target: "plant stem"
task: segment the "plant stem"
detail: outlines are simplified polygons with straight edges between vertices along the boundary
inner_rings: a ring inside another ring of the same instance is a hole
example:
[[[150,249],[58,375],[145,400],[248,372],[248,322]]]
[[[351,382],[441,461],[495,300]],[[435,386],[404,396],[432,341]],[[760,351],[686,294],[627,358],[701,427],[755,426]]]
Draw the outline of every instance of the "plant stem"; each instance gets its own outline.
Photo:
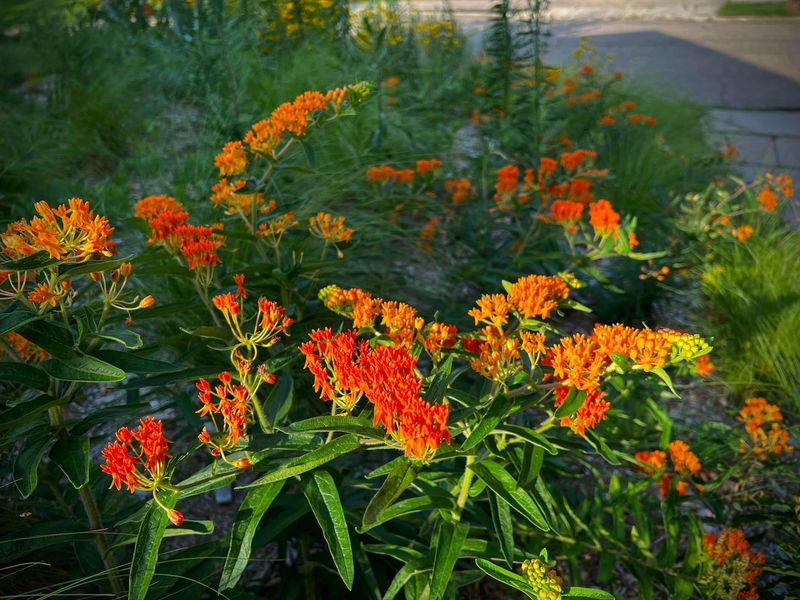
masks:
[[[471,486],[474,475],[473,471],[468,467],[475,462],[475,454],[469,454],[466,458],[466,462],[462,486],[456,502],[456,507],[455,516],[457,521],[460,521],[461,515],[468,499],[469,490]]]
[[[268,420],[268,418],[257,396],[254,393],[251,398],[251,402],[256,414],[259,424],[261,428],[264,433],[272,433],[272,427]]]
[[[110,552],[103,532],[104,528],[98,507],[87,483],[79,489],[79,495],[91,528],[95,533],[94,538],[96,547],[105,565],[109,582],[114,593],[119,595],[125,591],[118,577],[118,566],[112,553]],[[48,409],[51,425],[57,432],[63,430],[65,426],[65,419],[61,405]]]

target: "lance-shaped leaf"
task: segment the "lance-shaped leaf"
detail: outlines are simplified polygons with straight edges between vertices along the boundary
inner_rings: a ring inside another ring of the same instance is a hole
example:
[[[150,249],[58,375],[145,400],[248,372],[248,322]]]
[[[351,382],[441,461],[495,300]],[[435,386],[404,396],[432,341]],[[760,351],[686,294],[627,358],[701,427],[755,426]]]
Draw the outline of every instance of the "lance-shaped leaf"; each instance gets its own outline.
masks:
[[[374,427],[369,419],[363,417],[349,416],[336,416],[324,415],[292,423],[289,428],[291,431],[308,432],[325,432],[334,431],[357,434],[365,437],[369,437],[375,439],[384,439],[385,435],[382,431]]]
[[[440,526],[435,544],[435,551],[430,583],[430,600],[440,600],[444,595],[456,564],[469,531],[469,525],[465,523],[453,523],[445,521]]]
[[[75,356],[68,358],[59,358],[49,359],[41,363],[42,369],[52,377],[60,380],[80,382],[119,382],[125,378],[125,372],[114,366],[99,359],[87,355],[85,356]]]
[[[66,476],[72,485],[78,490],[89,482],[89,437],[85,436],[66,435],[57,441],[50,452],[50,458]]]
[[[610,593],[600,590],[574,586],[569,588],[566,592],[562,593],[562,598],[570,600],[615,600],[615,597]]]
[[[117,367],[128,373],[145,374],[168,373],[180,371],[181,367],[162,361],[142,357],[134,353],[116,350],[105,349],[93,351],[93,356]]]
[[[358,529],[361,534],[377,526],[396,518],[417,512],[439,510],[451,510],[455,509],[455,500],[453,497],[439,496],[431,497],[426,495],[405,499],[393,504],[381,512],[376,520]]]
[[[510,506],[503,498],[495,494],[489,494],[490,505],[492,521],[498,538],[503,556],[509,568],[513,568],[514,547],[513,530],[514,526]]]
[[[350,537],[341,501],[333,477],[326,471],[321,470],[310,473],[303,477],[303,492],[320,526],[337,570],[348,589],[352,589],[354,574],[354,561]]]
[[[45,452],[52,440],[48,434],[42,437],[29,438],[26,443],[25,448],[20,452],[15,461],[13,467],[13,471],[14,481],[23,498],[28,498],[36,488],[38,484],[38,467],[41,462]]]
[[[142,347],[143,343],[141,336],[137,333],[128,329],[114,329],[108,331],[93,333],[89,336],[94,338],[118,343],[130,349],[137,349]]]
[[[125,262],[130,262],[132,256],[121,258],[98,260],[92,260],[74,264],[64,264],[60,266],[58,278],[60,280],[83,274],[105,271],[117,268]]]
[[[2,337],[42,318],[43,317],[24,309],[15,309],[0,314],[0,337]]]
[[[521,592],[533,600],[539,600],[538,592],[528,583],[527,579],[513,572],[503,568],[485,559],[479,558],[475,561],[478,568],[493,578]]]
[[[575,413],[583,404],[586,398],[586,392],[575,388],[570,388],[570,390],[563,402],[554,413],[555,418],[569,417]]]
[[[395,501],[416,478],[416,471],[410,461],[404,458],[397,462],[379,490],[373,497],[365,510],[362,523],[365,528],[374,524],[379,518],[382,512]]]
[[[541,509],[533,498],[524,490],[518,487],[517,483],[514,479],[500,464],[487,460],[469,465],[470,469],[493,491],[507,502],[517,511],[524,516],[534,525],[543,531],[548,531],[550,528]]]
[[[302,474],[343,455],[358,449],[361,445],[356,435],[348,434],[337,438],[306,454],[291,461],[286,465],[266,474],[249,484],[239,487],[244,488],[254,487]]]
[[[263,516],[283,487],[285,480],[281,480],[276,482],[252,489],[247,493],[240,506],[230,536],[230,543],[219,586],[219,592],[235,587],[246,567],[250,557],[253,538]]]
[[[45,392],[49,391],[49,378],[41,369],[24,363],[0,362],[0,381],[9,384],[21,384],[34,389]]]
[[[55,265],[61,262],[60,259],[56,259],[51,257],[47,251],[41,251],[34,254],[18,259],[0,263],[0,271],[25,271],[36,270]]]
[[[512,400],[505,396],[500,396],[494,400],[484,415],[477,427],[472,431],[467,439],[461,444],[460,451],[467,451],[475,446],[494,430],[507,415],[513,404]]]
[[[164,535],[168,520],[167,512],[157,504],[152,502],[140,526],[131,563],[128,600],[144,600],[153,577],[158,559],[159,549]],[[159,500],[168,508],[173,508],[180,494],[176,492],[159,492]]]

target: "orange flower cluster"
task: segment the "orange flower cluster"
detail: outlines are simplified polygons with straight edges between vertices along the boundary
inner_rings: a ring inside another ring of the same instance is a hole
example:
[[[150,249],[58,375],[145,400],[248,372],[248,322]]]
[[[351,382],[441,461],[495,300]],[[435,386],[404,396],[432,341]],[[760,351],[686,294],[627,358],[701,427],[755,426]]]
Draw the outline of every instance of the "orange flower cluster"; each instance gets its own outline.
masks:
[[[701,377],[708,377],[714,372],[716,368],[708,354],[700,356],[695,362],[696,373]]]
[[[436,236],[439,224],[439,217],[434,215],[429,218],[420,230],[420,248],[429,253],[433,248],[433,242]]]
[[[595,151],[583,149],[578,149],[570,153],[562,153],[560,156],[560,163],[566,171],[574,171],[586,161],[594,161],[597,157],[597,152]]]
[[[434,159],[428,160],[418,160],[416,163],[416,171],[420,174],[424,174],[435,170],[440,168],[444,165],[440,160]]]
[[[259,225],[256,233],[259,238],[264,239],[270,245],[274,247],[278,247],[283,236],[289,229],[299,224],[294,211],[289,211],[281,215],[275,217],[266,222]]]
[[[737,593],[736,600],[758,600],[759,596],[754,582],[763,570],[759,566],[764,564],[764,557],[762,553],[753,552],[741,529],[726,529],[718,533],[706,533],[703,538],[703,552],[708,561],[702,582],[711,594],[710,597],[716,597],[715,592],[730,594],[730,592]]]
[[[459,179],[450,179],[445,181],[444,184],[445,189],[450,195],[453,204],[459,205],[475,197],[476,193],[471,183],[468,179],[463,178]]]
[[[789,433],[781,427],[783,416],[778,406],[768,403],[764,397],[754,397],[746,400],[744,405],[736,419],[743,423],[752,443],[751,448],[756,457],[762,458],[769,454],[779,455],[783,453],[790,454],[794,449],[789,443]],[[769,431],[765,431],[765,425],[770,425]]]
[[[262,192],[254,193],[241,193],[240,190],[246,186],[246,181],[241,179],[230,182],[227,178],[222,178],[217,183],[212,186],[212,194],[210,198],[213,204],[217,206],[223,205],[226,209],[226,214],[232,215],[239,213],[243,215],[248,215],[252,210],[254,203],[257,207],[264,205],[264,196]]]
[[[569,287],[561,277],[557,276],[529,275],[519,279],[508,287],[508,300],[512,307],[525,319],[533,318],[542,319],[547,319],[557,307],[559,303],[567,300],[570,292]]]
[[[179,213],[185,209],[179,201],[172,197],[167,195],[154,195],[145,197],[138,201],[135,206],[134,212],[134,216],[148,221],[162,212]]]
[[[166,476],[165,469],[169,443],[163,433],[163,423],[151,417],[140,419],[139,427],[131,431],[127,426],[117,429],[115,442],[110,442],[102,452],[105,463],[101,466],[101,470],[112,477],[111,487],[121,490],[122,484],[127,485],[131,493],[138,491],[152,491],[154,501],[166,511],[171,522],[177,526],[183,522],[183,516],[179,511],[163,506],[159,500],[156,493]]]
[[[341,90],[337,89],[323,93],[316,91],[308,91],[301,94],[292,101],[283,103],[276,108],[267,119],[255,123],[245,137],[244,141],[252,153],[268,155],[273,153],[286,136],[303,137],[308,129],[322,113],[332,105],[336,108],[341,107],[343,99]]]
[[[620,355],[628,359],[637,367],[647,371],[657,368],[662,368],[668,364],[694,359],[710,351],[710,347],[698,335],[686,334],[665,329],[654,330],[650,329],[637,329],[619,324],[609,325],[597,324],[594,329],[592,336],[604,354],[609,357],[615,354]]]
[[[436,322],[428,325],[424,340],[424,347],[435,362],[440,361],[442,350],[455,346],[457,342],[457,326]]]
[[[343,289],[335,285],[330,285],[319,291],[319,298],[328,309],[352,319],[354,328],[372,328],[376,317],[381,314],[381,306],[383,302],[380,298],[375,298],[370,294],[358,288]]]
[[[590,204],[590,223],[594,229],[596,234],[603,237],[614,234],[618,229],[620,221],[620,216],[613,208],[611,204],[608,200],[602,199],[594,203]]]
[[[366,340],[356,341],[357,332],[353,330],[333,335],[330,329],[311,331],[309,341],[298,347],[306,357],[305,367],[314,375],[314,387],[324,400],[334,402],[335,408],[349,414],[363,395],[374,405],[374,425],[381,424],[392,438],[404,447],[406,456],[415,460],[429,461],[443,442],[449,443],[451,438],[447,425],[449,414],[449,404],[429,404],[420,397],[421,383],[416,374],[416,360],[407,349],[397,346],[371,346]]]
[[[565,200],[555,200],[550,206],[551,220],[564,226],[568,232],[573,234],[577,232],[577,222],[581,219],[584,208],[584,203]]]
[[[336,250],[338,259],[344,258],[343,252],[338,248],[337,243],[350,242],[355,231],[353,228],[345,226],[345,216],[335,217],[329,213],[319,212],[309,219],[309,230],[312,235],[321,239],[327,243],[331,243]]]
[[[764,187],[759,192],[757,196],[757,201],[763,208],[767,212],[773,212],[777,206],[778,200],[777,195],[770,187]]]
[[[642,469],[652,476],[660,476],[660,496],[665,499],[673,488],[673,481],[677,478],[675,489],[679,495],[686,495],[688,488],[688,482],[700,472],[702,468],[700,461],[685,442],[678,440],[674,440],[668,444],[667,453],[661,450],[647,451],[640,451],[634,454],[634,458],[643,464]],[[672,464],[672,470],[667,468],[667,455],[670,459]],[[702,489],[702,485],[694,484],[698,489]]]
[[[246,297],[246,292],[244,288],[244,275],[236,275],[235,279],[237,286],[237,293],[228,292],[215,296],[212,301],[213,305],[222,313],[224,318],[235,338],[242,347],[249,350],[256,346],[268,348],[280,341],[280,335],[289,336],[288,330],[294,321],[286,315],[286,309],[278,304],[262,296],[258,298],[257,304],[258,310],[253,321],[252,330],[248,332],[244,328],[244,324],[250,320],[244,318],[244,304]]]
[[[200,442],[210,447],[212,455],[221,457],[228,463],[225,452],[238,444],[240,440],[246,436],[248,425],[253,422],[252,411],[250,403],[251,394],[246,386],[232,383],[231,373],[223,372],[218,375],[219,385],[212,387],[206,379],[202,378],[196,383],[198,398],[203,406],[196,412],[203,418],[209,414],[217,431],[221,432],[220,436],[213,437],[204,426],[198,437]],[[217,419],[220,415],[222,419],[222,427],[218,426]]]
[[[584,93],[576,96],[571,96],[566,99],[566,105],[571,107],[580,104],[587,104],[598,101],[602,96],[602,92],[598,89],[591,89]]]
[[[507,335],[502,329],[491,326],[485,326],[477,332],[481,337],[461,338],[464,349],[478,356],[470,361],[470,366],[474,371],[487,378],[499,382],[503,382],[509,377],[516,373],[519,368],[520,354],[519,355],[520,342],[519,338]]]
[[[201,276],[201,280],[210,282],[211,276],[210,274],[215,266],[222,263],[216,251],[224,244],[224,237],[218,232],[222,225],[208,226],[195,226],[186,224],[176,229],[176,233],[181,241],[180,252],[186,260],[188,269],[192,271],[201,271],[208,274],[205,276]]]
[[[513,195],[517,190],[519,179],[519,168],[513,165],[508,165],[501,168],[497,171],[497,181],[495,185],[495,193],[494,198],[498,205],[505,206],[510,202]]]
[[[782,174],[775,176],[770,173],[766,173],[766,179],[769,184],[773,186],[787,199],[792,198],[794,191],[792,178],[788,175]]]
[[[106,218],[93,212],[88,202],[77,198],[73,198],[53,209],[45,201],[35,202],[34,207],[37,215],[28,221],[22,220],[9,224],[5,232],[0,233],[0,243],[2,247],[2,253],[10,259],[16,259],[42,252],[47,252],[51,258],[73,262],[81,262],[97,256],[112,256],[115,250],[115,244],[109,239],[114,230]]]
[[[28,363],[37,363],[49,358],[49,354],[41,348],[15,332],[11,332],[1,339],[8,344],[16,356],[22,361]],[[0,347],[0,355],[2,355],[2,347]]]
[[[610,407],[610,403],[606,400],[603,392],[599,390],[594,390],[586,392],[586,397],[583,402],[574,415],[561,418],[560,423],[561,427],[568,427],[575,433],[579,435],[585,435],[586,429],[592,429],[604,419],[607,412]],[[561,406],[570,392],[570,388],[566,387],[559,387],[554,390],[554,406],[556,409]]]
[[[646,115],[638,114],[632,114],[628,116],[628,120],[631,124],[636,125],[642,124],[647,126],[652,127],[656,126],[657,121],[654,117]]]
[[[368,169],[366,174],[368,181],[375,182],[384,182],[399,185],[409,185],[413,184],[415,177],[415,171],[411,169],[396,169],[387,165],[373,166]]]
[[[754,228],[749,225],[743,225],[733,229],[732,234],[735,239],[740,243],[745,243],[754,233]]]
[[[246,169],[248,162],[247,154],[241,141],[233,141],[226,143],[221,152],[215,158],[214,163],[222,177],[241,174]]]
[[[402,302],[392,301],[384,301],[381,306],[381,324],[386,327],[386,333],[396,345],[403,347],[408,348],[413,344],[417,334],[424,326],[424,320],[417,316],[417,311],[411,306]]]

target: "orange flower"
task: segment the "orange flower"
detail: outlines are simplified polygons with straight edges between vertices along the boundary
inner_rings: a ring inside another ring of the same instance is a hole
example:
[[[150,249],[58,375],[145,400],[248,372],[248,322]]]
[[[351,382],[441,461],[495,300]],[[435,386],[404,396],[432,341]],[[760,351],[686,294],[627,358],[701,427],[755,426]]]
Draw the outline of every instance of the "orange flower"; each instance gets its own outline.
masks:
[[[657,123],[657,120],[651,116],[638,114],[632,114],[627,117],[629,122],[634,125],[643,124],[650,127],[654,127]]]
[[[457,341],[457,330],[456,326],[437,322],[429,325],[425,334],[424,347],[433,358],[437,361],[439,360],[442,350],[453,347]]]
[[[753,227],[749,225],[744,225],[733,229],[732,234],[735,239],[740,243],[744,243],[753,235],[754,231]]]
[[[755,584],[755,580],[762,572],[760,565],[764,565],[764,557],[762,553],[756,553],[752,551],[749,543],[740,529],[724,529],[719,533],[706,533],[703,538],[703,552],[708,562],[705,574],[705,579],[714,583],[714,586],[721,590],[729,590],[736,595],[737,600],[758,600],[759,596]]]
[[[656,450],[652,451],[639,451],[635,453],[634,458],[638,461],[646,464],[641,468],[651,475],[663,471],[666,466],[666,460],[667,456],[665,452],[661,450]]]
[[[380,83],[380,89],[388,89],[399,85],[401,81],[399,77],[393,75],[388,77]]]
[[[212,439],[205,428],[198,438],[210,447],[215,455],[219,453],[227,463],[224,452],[237,445],[242,438],[246,436],[248,424],[253,422],[250,400],[251,395],[247,387],[237,384],[233,384],[230,373],[222,372],[217,376],[221,384],[212,388],[207,379],[201,378],[196,384],[198,396],[202,406],[197,412],[201,417],[210,415],[216,426],[216,417],[221,416],[222,420],[222,427],[216,427],[221,434],[216,441]]]
[[[31,342],[16,332],[11,332],[2,338],[13,350],[17,357],[24,362],[29,363],[37,363],[49,358],[49,354],[44,350],[35,344]],[[2,355],[2,349],[0,349],[0,355]]]
[[[420,249],[427,251],[431,251],[433,248],[433,240],[435,239],[440,217],[436,216],[431,216],[420,231]]]
[[[594,200],[594,196],[591,192],[592,185],[592,181],[584,179],[577,178],[570,181],[567,196],[568,200],[585,204],[589,204]]]
[[[74,262],[82,262],[98,255],[107,257],[113,255],[116,245],[109,239],[114,230],[105,217],[97,215],[92,211],[88,202],[77,198],[73,198],[53,209],[45,201],[35,202],[34,207],[38,214],[27,222],[23,220],[10,224],[4,233],[0,234],[0,243],[3,253],[12,260],[38,252],[47,252],[52,258]]]
[[[417,332],[423,328],[424,324],[424,320],[417,316],[416,309],[405,303],[393,301],[388,301],[381,304],[381,324],[387,328],[386,334],[398,345],[405,347],[410,347],[414,340]]]
[[[745,428],[751,439],[753,452],[758,458],[768,454],[792,453],[793,448],[789,443],[789,436],[787,431],[783,430],[780,424],[784,419],[778,406],[769,404],[764,397],[748,398],[736,419],[745,424]],[[765,431],[764,426],[771,423],[769,431]]]
[[[348,413],[354,409],[364,392],[364,374],[361,365],[361,356],[370,349],[366,342],[357,343],[355,330],[347,331],[333,335],[330,328],[313,330],[309,335],[310,340],[300,345],[298,349],[306,358],[305,366],[314,376],[314,389],[320,396],[323,401],[333,401],[336,409]]]
[[[711,375],[715,370],[715,366],[712,361],[709,354],[705,354],[697,359],[695,363],[695,368],[698,375],[702,377],[707,377]]]
[[[531,275],[520,278],[508,287],[508,299],[513,308],[521,314],[524,319],[535,318],[547,319],[556,308],[560,302],[567,299],[569,295],[569,288],[562,278],[555,276]]]
[[[219,154],[215,157],[214,164],[218,169],[221,177],[223,177],[240,174],[246,169],[248,162],[246,152],[241,141],[232,141],[227,143]]]
[[[674,467],[675,472],[682,476],[693,476],[698,474],[702,468],[699,460],[686,443],[680,440],[674,440],[668,444],[668,451]]]
[[[562,153],[560,159],[561,164],[568,172],[577,169],[586,159],[593,160],[597,157],[597,153],[594,151],[582,149],[578,149],[570,153]]]
[[[602,199],[589,205],[590,218],[590,222],[597,235],[604,236],[608,236],[615,232],[619,226],[620,216],[613,208],[609,201]]]
[[[544,353],[546,350],[545,342],[546,340],[546,336],[544,332],[532,332],[523,330],[519,332],[522,350],[531,356]]]
[[[251,212],[253,203],[260,207],[264,202],[264,198],[263,193],[239,193],[239,190],[245,187],[247,181],[241,180],[237,180],[230,182],[225,177],[212,186],[212,194],[210,198],[215,205],[223,204],[226,208],[226,214],[234,214],[239,213],[248,214]]]
[[[483,338],[468,338],[463,340],[466,350],[479,355],[470,362],[470,367],[479,374],[489,379],[499,382],[503,382],[518,370],[520,358],[519,351],[520,344],[519,339],[509,337],[500,329],[490,326],[485,326],[479,332]]]
[[[468,179],[451,179],[445,181],[444,185],[445,189],[451,196],[451,201],[457,205],[462,203],[474,197],[475,195],[475,191],[471,183]]]
[[[415,171],[411,169],[396,169],[387,165],[373,166],[368,169],[366,174],[368,181],[377,182],[389,182],[398,185],[410,185],[414,182],[415,176]]]
[[[760,190],[757,196],[757,200],[766,212],[773,212],[777,205],[778,200],[775,192],[771,188],[765,187]]]
[[[127,427],[120,428],[116,435],[117,441],[109,443],[102,453],[106,462],[101,466],[101,470],[112,477],[112,486],[119,491],[124,483],[132,493],[138,490],[147,491],[155,490],[159,481],[163,478],[166,460],[170,456],[167,452],[169,443],[163,435],[163,423],[150,417],[140,419],[140,426],[131,432]],[[133,441],[137,442],[139,448],[134,448]],[[133,455],[128,451],[133,449]]]
[[[569,427],[575,433],[579,435],[585,435],[586,429],[592,429],[604,419],[610,405],[605,399],[604,393],[599,390],[588,391],[585,399],[574,415],[561,418],[560,423],[561,427]],[[566,387],[559,387],[554,390],[554,407],[557,409],[564,401],[570,392],[570,388]]]
[[[354,229],[345,226],[345,216],[335,217],[329,213],[319,212],[314,216],[309,219],[309,231],[315,236],[325,241],[333,244],[337,251],[337,256],[341,259],[344,255],[335,244],[343,242],[350,242],[354,233]]]
[[[419,174],[423,174],[440,168],[444,165],[442,162],[436,159],[429,160],[418,160],[416,163],[416,169]]]
[[[598,125],[603,126],[609,127],[615,125],[615,118],[611,115],[603,115],[598,121]]]
[[[505,294],[488,294],[483,296],[476,302],[477,306],[466,313],[473,317],[476,325],[482,322],[489,324],[500,330],[508,321],[508,314],[512,308]]]
[[[217,233],[222,226],[200,226],[184,225],[178,228],[176,232],[181,242],[180,251],[186,260],[190,271],[206,271],[205,280],[210,281],[210,273],[216,265],[222,264],[217,251],[224,243],[224,237]]]
[[[601,375],[607,364],[607,360],[604,354],[599,351],[599,347],[593,339],[582,334],[574,334],[573,336],[562,338],[559,343],[551,347],[544,363],[552,367],[553,371],[553,378],[565,387],[572,387],[589,392],[598,389]]]
[[[508,202],[511,196],[516,192],[519,180],[519,168],[513,165],[508,165],[497,170],[498,181],[495,185],[495,194],[494,199],[499,204]]]
[[[288,336],[289,327],[293,324],[293,320],[286,315],[286,309],[278,304],[262,296],[258,298],[257,305],[258,310],[253,321],[252,331],[248,332],[244,328],[244,324],[251,320],[243,317],[245,296],[229,292],[216,295],[212,300],[214,307],[221,312],[233,335],[240,344],[246,347],[260,346],[268,348],[277,343],[280,335]],[[245,280],[241,277],[242,286]]]
[[[319,298],[328,309],[353,319],[353,326],[357,328],[367,327],[372,328],[376,317],[381,313],[382,300],[358,288],[343,289],[331,284],[319,291]]]
[[[291,228],[299,225],[294,211],[287,211],[289,212],[277,216],[265,223],[261,223],[257,230],[257,236],[265,240],[271,245],[276,247],[279,246],[283,234]]]
[[[577,232],[577,228],[576,224],[581,218],[584,208],[583,203],[564,200],[555,200],[550,206],[550,213],[553,221],[562,225],[571,233]]]
[[[138,201],[135,206],[134,217],[149,220],[160,213],[165,211],[174,212],[181,212],[184,208],[182,204],[173,197],[166,195],[155,195],[145,197]]]
[[[33,303],[38,304],[40,310],[45,308],[46,306],[55,307],[60,300],[64,298],[68,290],[58,284],[51,285],[50,283],[42,282],[37,285],[27,296],[28,300]]]
[[[775,186],[780,191],[783,196],[787,199],[793,196],[793,180],[789,175],[781,174],[774,177],[771,173],[767,173],[766,178],[769,184]]]
[[[628,243],[630,248],[632,249],[639,245],[639,243],[635,233],[631,231],[628,235]]]

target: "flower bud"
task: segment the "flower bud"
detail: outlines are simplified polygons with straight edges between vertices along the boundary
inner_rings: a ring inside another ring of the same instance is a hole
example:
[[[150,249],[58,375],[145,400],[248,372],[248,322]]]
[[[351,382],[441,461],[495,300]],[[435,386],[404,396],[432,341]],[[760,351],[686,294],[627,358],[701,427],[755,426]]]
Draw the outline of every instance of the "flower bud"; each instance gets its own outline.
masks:
[[[167,514],[170,521],[176,526],[180,526],[185,518],[182,513],[174,509],[170,509]]]
[[[203,444],[207,444],[211,441],[211,437],[206,427],[203,427],[202,431],[201,432],[198,436],[198,440]]]
[[[138,308],[147,308],[151,307],[155,304],[155,300],[153,296],[152,295],[148,295],[143,298],[140,302]]]
[[[237,460],[233,463],[236,468],[243,469],[248,469],[251,465],[251,463],[249,459],[245,457],[242,457]]]
[[[132,435],[128,427],[122,427],[116,432],[116,437],[119,442],[126,444],[130,442],[132,438]]]
[[[127,262],[120,264],[119,270],[120,274],[125,278],[129,277],[131,275],[132,271],[132,264],[128,262]]]

